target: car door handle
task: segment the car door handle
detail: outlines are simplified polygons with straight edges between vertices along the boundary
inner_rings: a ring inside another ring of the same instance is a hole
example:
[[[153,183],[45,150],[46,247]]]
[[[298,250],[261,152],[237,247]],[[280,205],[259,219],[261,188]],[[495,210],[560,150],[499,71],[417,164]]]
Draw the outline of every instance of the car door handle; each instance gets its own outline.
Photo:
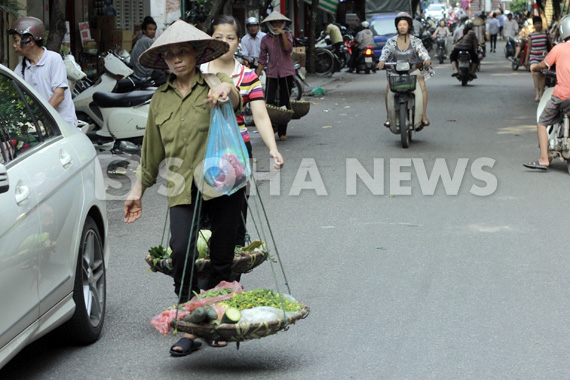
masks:
[[[20,205],[26,201],[30,196],[31,192],[29,187],[24,185],[20,185],[19,187],[18,185],[15,195],[15,199],[17,204]]]
[[[65,168],[69,167],[70,166],[72,162],[72,158],[70,154],[69,154],[63,150],[61,150],[60,153],[59,157],[61,165]]]

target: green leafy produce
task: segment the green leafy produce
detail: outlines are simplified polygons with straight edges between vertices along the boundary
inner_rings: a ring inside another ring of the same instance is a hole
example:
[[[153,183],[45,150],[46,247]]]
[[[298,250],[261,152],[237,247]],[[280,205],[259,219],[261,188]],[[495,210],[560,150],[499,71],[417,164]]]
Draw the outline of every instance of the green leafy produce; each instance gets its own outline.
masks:
[[[154,266],[156,263],[162,259],[169,259],[171,256],[172,251],[170,247],[169,246],[167,250],[161,245],[160,245],[156,247],[151,247],[148,252],[153,259]]]
[[[199,258],[205,258],[209,253],[209,241],[211,236],[211,232],[212,231],[204,229],[200,230],[197,242],[197,249],[199,254]]]
[[[238,323],[241,318],[241,311],[234,307],[228,307],[222,319],[222,323],[226,323],[233,324]]]
[[[231,298],[219,303],[227,308],[234,307],[241,311],[242,310],[262,306],[268,306],[282,309],[281,297],[274,291],[267,289],[257,289],[251,291],[238,293],[234,294]],[[297,311],[301,309],[301,305],[294,301],[290,301],[284,298],[283,301],[285,307],[285,311]]]
[[[223,295],[227,295],[231,293],[232,293],[233,290],[228,288],[222,288],[224,289],[214,290],[210,290],[207,292],[203,294],[197,294],[195,293],[197,297],[197,299],[210,298],[219,296]]]

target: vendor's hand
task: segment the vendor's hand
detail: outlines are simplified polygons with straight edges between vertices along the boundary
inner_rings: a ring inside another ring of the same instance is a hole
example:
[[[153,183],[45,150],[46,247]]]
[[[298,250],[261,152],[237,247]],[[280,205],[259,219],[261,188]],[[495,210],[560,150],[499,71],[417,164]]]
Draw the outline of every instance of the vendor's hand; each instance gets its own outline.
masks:
[[[225,102],[229,100],[229,94],[231,90],[231,86],[227,83],[222,83],[210,89],[206,98],[205,101],[210,103],[210,107],[212,108],[218,104],[218,102]]]
[[[425,61],[423,62],[425,63],[423,63],[425,67],[427,67],[431,66],[431,60],[429,59]]]
[[[276,169],[280,169],[282,168],[284,164],[284,160],[282,156],[277,149],[273,149],[269,151],[269,153],[270,157],[274,159],[275,163],[274,164],[274,168]]]
[[[383,70],[385,63],[386,62],[380,61],[379,60],[378,66],[378,70]]]
[[[280,28],[276,28],[274,29],[275,33],[279,34],[283,34],[285,32]]]
[[[124,223],[131,223],[135,221],[141,217],[142,213],[142,202],[140,197],[133,196],[131,192],[127,198],[124,204]]]

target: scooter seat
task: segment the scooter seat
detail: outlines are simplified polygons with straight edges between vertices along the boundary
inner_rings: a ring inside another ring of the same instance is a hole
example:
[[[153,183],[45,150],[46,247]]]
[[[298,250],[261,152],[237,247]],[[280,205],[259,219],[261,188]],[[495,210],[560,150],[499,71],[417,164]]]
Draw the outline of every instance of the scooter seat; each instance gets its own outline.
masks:
[[[144,91],[135,91],[125,94],[120,94],[101,92],[95,92],[93,96],[93,100],[98,106],[102,108],[125,107],[132,107],[144,103],[148,100],[151,99],[155,92],[153,91]]]
[[[155,84],[153,80],[149,77],[147,78],[139,78],[133,75],[132,76],[118,80],[112,92],[115,93],[126,93],[131,92],[135,90],[151,86]]]
[[[565,114],[570,114],[570,99],[566,99],[560,104],[559,109]]]

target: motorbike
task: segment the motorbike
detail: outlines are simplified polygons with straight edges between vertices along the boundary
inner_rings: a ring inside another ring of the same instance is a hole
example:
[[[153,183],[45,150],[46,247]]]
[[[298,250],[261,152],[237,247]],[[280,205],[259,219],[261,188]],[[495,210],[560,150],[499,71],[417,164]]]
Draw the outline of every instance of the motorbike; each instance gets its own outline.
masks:
[[[517,40],[513,37],[509,37],[506,43],[504,51],[505,53],[505,58],[509,59],[509,58],[514,56],[516,49],[516,47],[519,41]]]
[[[364,71],[367,75],[371,71],[375,73],[377,67],[375,63],[376,57],[372,46],[368,46],[360,51],[357,59],[356,72],[358,75],[359,71]]]
[[[460,50],[458,53],[458,75],[455,77],[461,82],[462,86],[466,86],[468,82],[474,79],[470,73],[472,62],[471,57],[468,50]]]
[[[517,71],[520,66],[525,66],[528,70],[529,68],[524,63],[528,47],[529,44],[528,44],[526,39],[524,39],[520,41],[521,47],[518,57],[513,55],[510,59],[512,63],[511,68],[512,66],[512,70]]]
[[[433,48],[433,39],[432,35],[429,30],[424,30],[421,35],[421,40],[426,50],[427,50],[430,54]]]
[[[437,55],[440,64],[443,64],[444,62],[446,50],[445,41],[446,43],[445,39],[437,39]]]
[[[104,72],[92,85],[76,95],[73,99],[78,120],[89,124],[87,135],[93,143],[96,149],[103,151],[111,150],[119,153],[127,150],[136,151],[141,143],[146,126],[149,104],[155,89],[153,80],[137,78],[123,60],[111,52],[104,57]]]
[[[546,126],[548,137],[548,152],[549,160],[551,161],[558,158],[562,161],[566,161],[569,174],[570,174],[570,99],[567,99],[560,104],[561,120],[556,124]],[[547,85],[551,85],[545,88],[537,109],[537,122],[548,101],[552,96],[554,90],[554,86],[556,82],[556,71],[544,70],[542,72],[545,76]]]
[[[389,67],[394,68],[395,72],[386,71],[390,90],[387,97],[387,105],[389,125],[390,131],[395,134],[400,134],[402,147],[408,148],[412,139],[412,133],[420,131],[422,127],[423,97],[421,89],[417,84],[417,76],[411,73],[415,68],[423,69],[423,62],[411,62],[400,60],[396,62],[385,62],[385,68]]]
[[[354,56],[354,52],[356,48],[356,42],[353,37],[345,40],[345,45],[348,52],[350,56],[350,62],[356,58],[356,71],[357,75],[360,71],[364,71],[367,75],[371,71],[375,73],[376,71],[376,56],[372,46],[368,46],[364,49],[360,50],[357,57]]]

